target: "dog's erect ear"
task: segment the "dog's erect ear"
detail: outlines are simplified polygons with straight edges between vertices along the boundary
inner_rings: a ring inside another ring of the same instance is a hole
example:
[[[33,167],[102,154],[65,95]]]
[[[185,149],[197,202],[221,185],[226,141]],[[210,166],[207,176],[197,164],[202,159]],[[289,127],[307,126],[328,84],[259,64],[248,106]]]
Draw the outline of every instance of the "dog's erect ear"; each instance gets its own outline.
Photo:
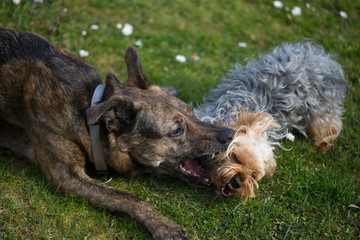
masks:
[[[123,86],[120,82],[115,76],[115,75],[110,72],[106,75],[106,90],[108,90],[112,92],[112,93],[121,88],[121,86]]]
[[[125,84],[131,87],[136,87],[142,89],[146,89],[151,85],[148,81],[143,71],[141,64],[140,57],[137,52],[135,48],[131,47],[129,47],[126,52],[125,59],[127,66],[128,75],[128,79]]]
[[[86,110],[87,120],[87,125],[93,125],[100,120],[105,122],[108,131],[118,131],[122,129],[127,129],[131,128],[131,125],[135,124],[135,119],[139,108],[135,107],[135,105],[128,97],[124,96],[112,96],[111,98],[101,103],[97,104],[97,105]]]

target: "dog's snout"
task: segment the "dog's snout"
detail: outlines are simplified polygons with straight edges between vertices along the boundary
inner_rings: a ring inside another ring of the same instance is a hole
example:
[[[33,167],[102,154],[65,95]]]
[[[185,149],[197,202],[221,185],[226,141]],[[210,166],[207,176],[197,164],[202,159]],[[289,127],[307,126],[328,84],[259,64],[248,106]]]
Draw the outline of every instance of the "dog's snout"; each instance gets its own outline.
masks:
[[[243,185],[243,183],[240,178],[236,175],[230,180],[230,182],[229,183],[233,189],[238,189],[242,187]]]
[[[226,143],[232,139],[235,133],[235,131],[231,129],[227,128],[224,128],[218,135],[218,140],[223,143]]]

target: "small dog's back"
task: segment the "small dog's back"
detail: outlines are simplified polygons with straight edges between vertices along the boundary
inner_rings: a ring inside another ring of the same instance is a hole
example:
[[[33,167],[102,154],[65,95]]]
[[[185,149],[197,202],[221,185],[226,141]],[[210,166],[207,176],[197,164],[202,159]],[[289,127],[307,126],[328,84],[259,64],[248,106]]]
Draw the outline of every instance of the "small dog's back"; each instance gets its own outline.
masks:
[[[287,129],[296,129],[306,136],[309,132],[319,142],[329,135],[338,135],[341,129],[341,117],[344,111],[342,105],[348,93],[348,86],[344,78],[342,67],[327,54],[322,47],[316,46],[309,41],[295,44],[285,43],[275,49],[271,54],[261,55],[257,60],[249,61],[245,68],[238,64],[222,79],[223,83],[211,90],[204,99],[205,103],[194,109],[196,116],[205,121],[227,124],[235,122],[240,109],[248,110],[252,112],[266,112],[272,115],[281,128],[274,128],[269,131],[270,137],[275,140],[280,138]],[[327,130],[316,131],[321,125],[327,126]]]
[[[254,197],[254,187],[261,178],[272,175],[276,167],[275,155],[273,154],[274,146],[279,145],[278,140],[286,136],[289,130],[296,129],[304,135],[310,135],[315,141],[315,147],[322,152],[327,151],[334,143],[342,128],[343,103],[348,93],[348,87],[341,67],[322,47],[316,46],[309,41],[296,44],[284,43],[269,54],[261,55],[257,60],[249,61],[245,68],[238,64],[234,70],[229,71],[228,75],[222,79],[222,83],[208,93],[204,99],[204,103],[195,109],[195,115],[202,120],[214,123],[227,125],[237,131],[233,141],[226,152],[217,156],[218,161],[213,164],[212,178],[221,195],[226,196],[233,195]]]

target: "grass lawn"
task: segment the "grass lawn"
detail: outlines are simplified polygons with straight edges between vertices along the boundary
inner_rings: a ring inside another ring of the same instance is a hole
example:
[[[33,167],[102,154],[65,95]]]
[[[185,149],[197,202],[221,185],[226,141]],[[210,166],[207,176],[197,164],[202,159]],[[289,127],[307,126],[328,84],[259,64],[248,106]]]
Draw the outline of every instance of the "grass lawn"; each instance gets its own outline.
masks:
[[[360,239],[360,233],[360,196],[360,5],[360,1],[346,0],[309,0],[308,4],[295,0],[285,1],[282,9],[274,8],[273,1],[227,0],[168,1],[116,0],[112,1],[80,0],[48,1],[37,3],[31,0],[22,0],[18,6],[11,0],[1,0],[0,5],[0,27],[38,33],[57,45],[77,54],[82,48],[90,53],[84,60],[100,70],[103,76],[110,71],[116,74],[119,79],[126,79],[126,68],[123,58],[127,47],[140,40],[143,46],[138,47],[145,73],[154,84],[173,86],[182,90],[180,98],[187,102],[199,102],[206,91],[217,84],[221,76],[237,62],[244,63],[244,59],[268,52],[283,41],[298,42],[305,38],[309,38],[336,56],[338,61],[343,65],[347,81],[351,86],[351,91],[345,105],[344,128],[336,143],[335,147],[324,155],[315,151],[310,141],[297,134],[294,147],[291,152],[278,151],[278,169],[273,177],[260,182],[256,197],[243,204],[243,199],[235,198],[222,199],[211,190],[197,189],[172,179],[161,179],[151,176],[132,178],[116,175],[109,185],[128,191],[148,201],[163,214],[183,227],[191,239]],[[63,195],[51,189],[40,171],[24,159],[19,159],[7,150],[0,150],[0,239],[149,239],[150,235],[126,216],[114,215],[88,204],[86,200]],[[132,36],[124,36],[117,27],[117,23],[129,23],[134,27]],[[186,55],[188,62],[182,64],[174,59],[177,54]],[[300,16],[293,16],[291,11],[295,5],[302,9]],[[192,54],[200,57],[199,61],[191,61]],[[246,47],[239,48],[238,42],[246,43]],[[338,11],[346,12],[347,18],[342,17]],[[98,25],[99,29],[91,29],[93,24]]]

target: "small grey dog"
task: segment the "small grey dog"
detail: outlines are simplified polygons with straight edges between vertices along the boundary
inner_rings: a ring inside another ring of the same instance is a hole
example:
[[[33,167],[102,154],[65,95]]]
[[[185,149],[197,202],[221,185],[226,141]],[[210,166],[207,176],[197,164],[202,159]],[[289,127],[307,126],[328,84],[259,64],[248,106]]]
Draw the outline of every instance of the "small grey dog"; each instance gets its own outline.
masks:
[[[222,196],[232,195],[253,197],[257,182],[265,176],[271,176],[275,170],[276,164],[273,152],[275,145],[280,145],[278,140],[286,136],[291,129],[296,129],[306,137],[311,136],[315,141],[315,146],[319,151],[324,152],[330,148],[342,129],[343,102],[347,96],[349,88],[344,78],[344,74],[341,65],[333,60],[331,55],[327,54],[322,47],[316,46],[307,40],[296,44],[284,43],[269,54],[261,55],[257,60],[249,61],[245,68],[238,64],[222,79],[222,83],[214,89],[210,90],[204,99],[204,103],[195,108],[195,114],[200,120],[223,125],[227,125],[237,131],[235,136],[227,151],[217,155],[213,168],[212,179]]]

